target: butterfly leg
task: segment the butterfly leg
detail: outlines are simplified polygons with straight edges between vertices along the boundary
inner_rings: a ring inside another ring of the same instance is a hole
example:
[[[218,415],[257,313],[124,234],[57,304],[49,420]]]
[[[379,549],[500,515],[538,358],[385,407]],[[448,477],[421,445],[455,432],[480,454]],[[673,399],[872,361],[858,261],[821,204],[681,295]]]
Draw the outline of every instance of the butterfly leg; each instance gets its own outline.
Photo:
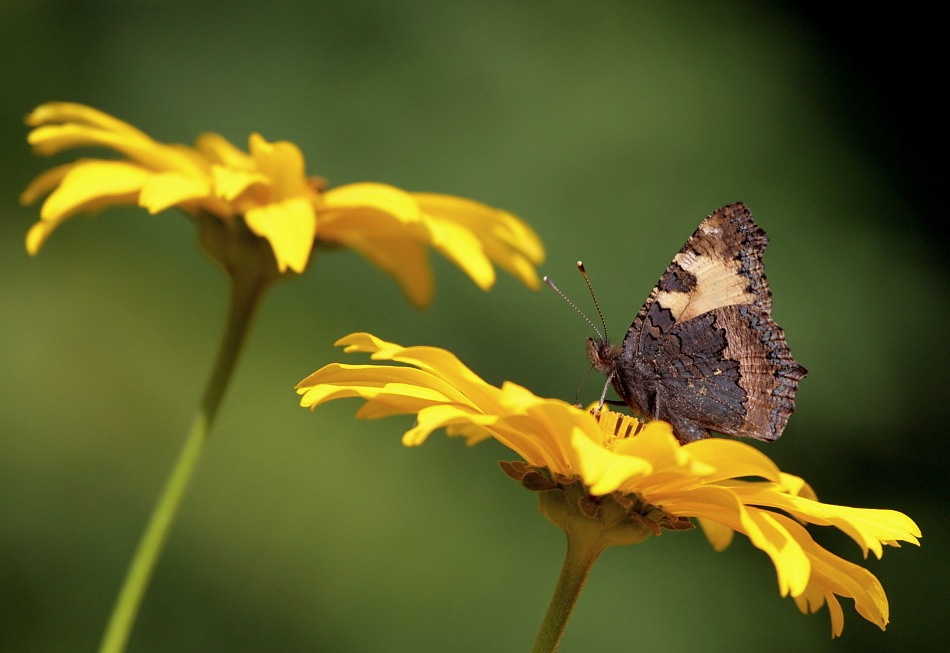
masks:
[[[595,409],[594,414],[599,414],[605,403],[611,403],[605,400],[607,391],[610,386],[611,382],[611,378],[609,375],[602,391],[596,410]]]

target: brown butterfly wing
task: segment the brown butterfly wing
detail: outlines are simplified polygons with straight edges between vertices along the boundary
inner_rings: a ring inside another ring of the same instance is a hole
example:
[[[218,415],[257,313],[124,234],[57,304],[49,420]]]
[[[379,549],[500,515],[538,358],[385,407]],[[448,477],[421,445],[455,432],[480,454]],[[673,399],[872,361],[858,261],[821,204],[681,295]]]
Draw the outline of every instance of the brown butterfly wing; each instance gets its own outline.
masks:
[[[707,437],[710,431],[768,440],[779,438],[794,407],[793,401],[798,382],[807,372],[793,360],[780,327],[771,319],[771,294],[762,270],[762,253],[768,241],[743,204],[737,203],[718,209],[703,221],[673,260],[646,301],[626,335],[613,379],[617,391],[636,412],[651,418],[669,421],[683,442]]]

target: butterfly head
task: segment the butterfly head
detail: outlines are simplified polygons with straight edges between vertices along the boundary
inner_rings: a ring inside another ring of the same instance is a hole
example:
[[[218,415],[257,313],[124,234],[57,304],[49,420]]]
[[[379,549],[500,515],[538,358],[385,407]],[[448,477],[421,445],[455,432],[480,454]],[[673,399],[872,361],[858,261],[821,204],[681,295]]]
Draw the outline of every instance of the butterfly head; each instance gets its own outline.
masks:
[[[607,376],[609,381],[613,376],[616,366],[620,356],[620,348],[604,339],[595,340],[591,338],[587,338],[587,353],[588,357],[595,369]]]

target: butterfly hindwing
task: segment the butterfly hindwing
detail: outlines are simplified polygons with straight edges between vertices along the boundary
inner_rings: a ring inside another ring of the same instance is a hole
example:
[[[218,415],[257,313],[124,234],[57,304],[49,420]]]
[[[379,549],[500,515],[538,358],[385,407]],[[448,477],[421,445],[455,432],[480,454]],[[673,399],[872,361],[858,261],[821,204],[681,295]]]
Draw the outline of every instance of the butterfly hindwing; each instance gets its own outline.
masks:
[[[625,338],[619,355],[612,362],[611,379],[619,395],[640,415],[670,422],[682,442],[707,437],[710,431],[768,440],[779,437],[794,407],[793,401],[798,382],[807,372],[792,359],[782,331],[771,318],[771,294],[762,270],[762,252],[769,241],[741,202],[722,207],[704,220],[673,260],[638,313]]]

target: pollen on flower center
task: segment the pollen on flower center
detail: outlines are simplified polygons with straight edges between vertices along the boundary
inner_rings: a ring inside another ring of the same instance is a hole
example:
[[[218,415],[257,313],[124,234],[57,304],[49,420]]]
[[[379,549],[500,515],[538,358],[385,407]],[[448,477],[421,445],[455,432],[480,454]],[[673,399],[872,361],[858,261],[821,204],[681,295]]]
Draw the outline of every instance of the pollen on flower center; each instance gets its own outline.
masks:
[[[602,445],[609,450],[613,450],[614,446],[620,442],[638,434],[643,427],[643,423],[631,416],[604,409],[598,413],[594,414],[603,436]]]

